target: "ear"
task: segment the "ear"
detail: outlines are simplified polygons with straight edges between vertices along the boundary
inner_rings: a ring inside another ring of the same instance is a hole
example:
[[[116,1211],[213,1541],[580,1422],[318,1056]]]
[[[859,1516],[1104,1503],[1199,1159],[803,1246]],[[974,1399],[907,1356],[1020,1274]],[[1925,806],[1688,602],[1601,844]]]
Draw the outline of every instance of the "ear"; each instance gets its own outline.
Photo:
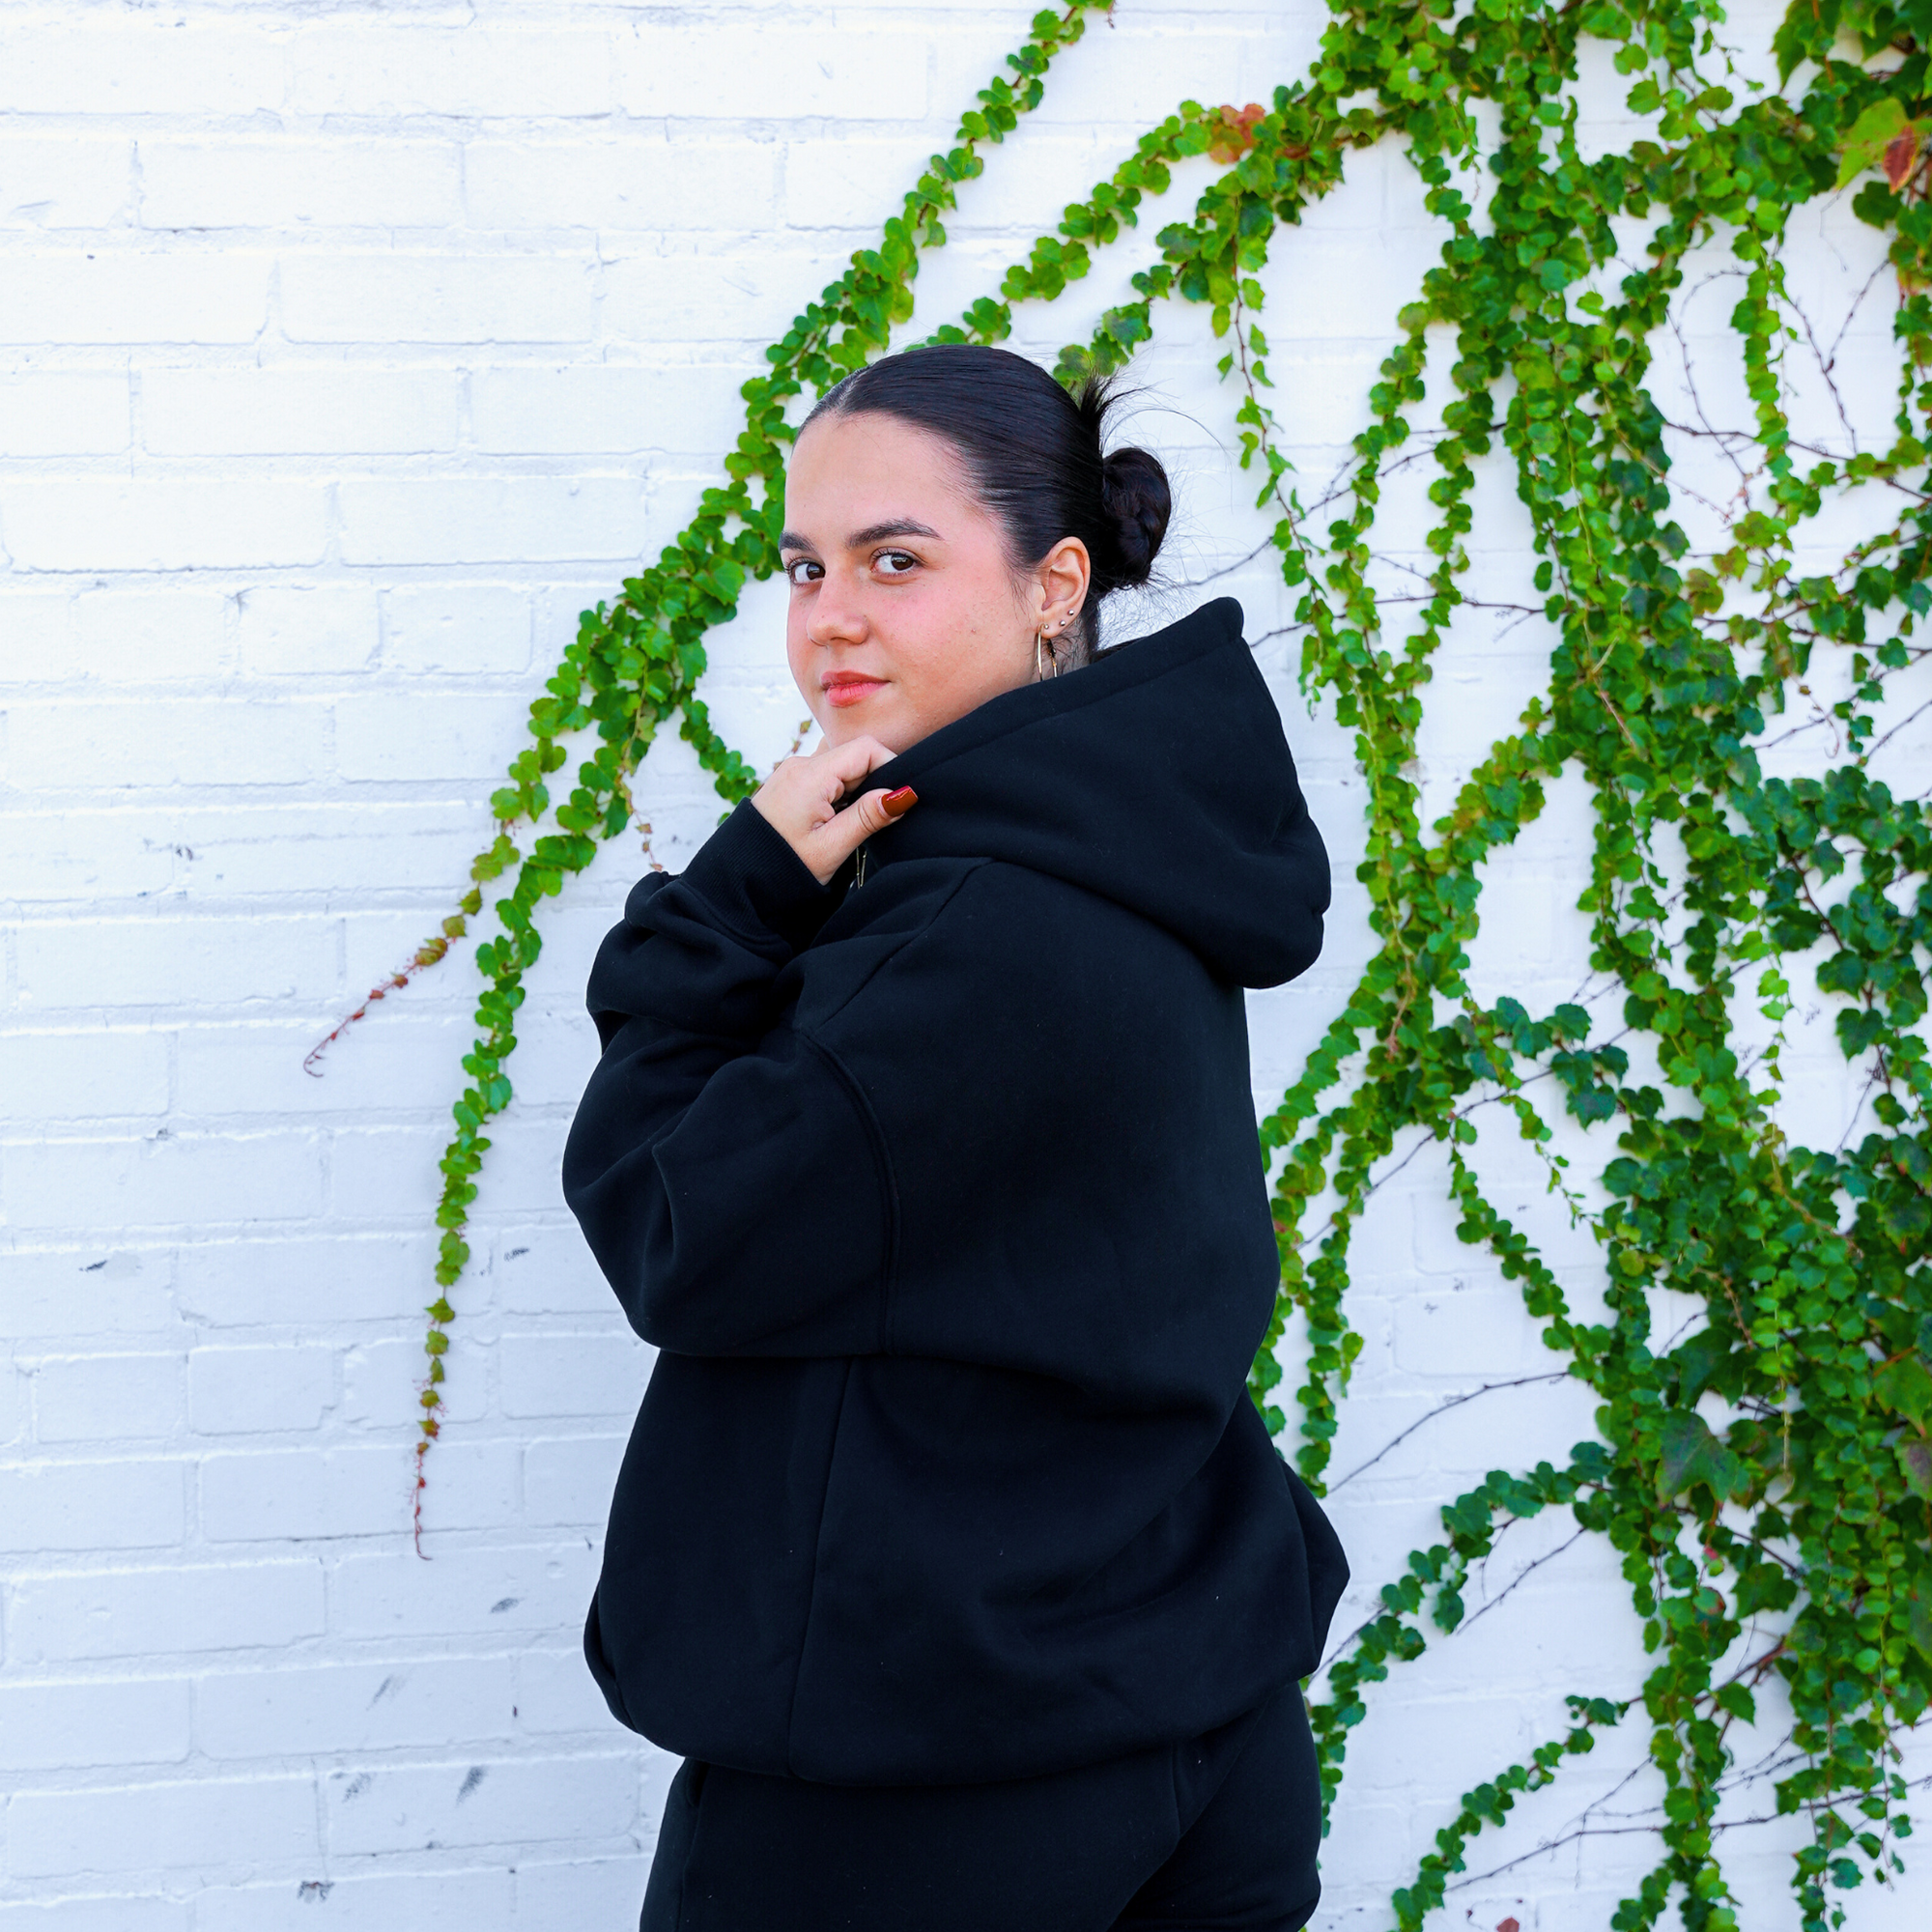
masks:
[[[1056,630],[1065,629],[1085,605],[1092,578],[1091,556],[1080,539],[1066,536],[1054,546],[1033,572],[1038,585],[1037,627],[1051,639]]]

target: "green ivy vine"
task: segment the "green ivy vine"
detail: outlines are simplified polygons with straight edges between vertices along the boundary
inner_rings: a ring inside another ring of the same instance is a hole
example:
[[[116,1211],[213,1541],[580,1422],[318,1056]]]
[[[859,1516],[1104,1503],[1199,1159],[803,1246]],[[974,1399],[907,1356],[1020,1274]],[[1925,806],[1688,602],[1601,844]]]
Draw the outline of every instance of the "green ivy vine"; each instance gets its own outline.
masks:
[[[1177,160],[1207,154],[1222,170],[1089,339],[1061,353],[1063,379],[1124,363],[1173,298],[1208,305],[1239,437],[1303,630],[1302,685],[1350,729],[1365,786],[1374,958],[1261,1135],[1273,1162],[1283,1291],[1250,1386],[1272,1429],[1286,1431],[1276,1344],[1301,1324],[1297,1463],[1319,1489],[1360,1339],[1348,1321],[1350,1241],[1398,1137],[1419,1130],[1443,1147],[1463,1239],[1494,1257],[1565,1373],[1593,1391],[1598,1431],[1563,1466],[1496,1472],[1442,1510],[1444,1540],[1416,1552],[1327,1668],[1313,1720],[1331,1799],[1372,1687],[1464,1621],[1463,1584],[1505,1525],[1557,1509],[1617,1549],[1653,1664],[1644,1682],[1572,1696],[1570,1729],[1474,1790],[1390,1910],[1405,1932],[1441,1904],[1471,1838],[1639,1710],[1665,1791],[1655,1863],[1611,1924],[1640,1932],[1675,1904],[1689,1932],[1733,1932],[1738,1907],[1718,1854],[1720,1783],[1774,1678],[1792,1711],[1776,1806],[1809,1826],[1792,1879],[1805,1932],[1842,1922],[1852,1888],[1895,1882],[1910,1828],[1897,1741],[1932,1701],[1932,1078],[1924,1031],[1932,940],[1932,815],[1869,774],[1887,679],[1925,655],[1914,627],[1932,606],[1932,203],[1926,196],[1932,1],[1796,0],[1776,40],[1780,87],[1736,82],[1713,0],[1335,0],[1313,72],[1245,109],[1183,104],[936,340],[1002,340],[1018,301],[1051,301],[1167,187]],[[532,710],[467,897],[410,968],[434,963],[503,879],[445,1175],[416,1468],[439,1433],[446,1345],[490,1120],[502,1111],[540,904],[637,816],[630,783],[657,730],[672,718],[729,801],[755,782],[698,698],[706,635],[777,562],[789,405],[885,349],[959,190],[1039,100],[1052,62],[1082,37],[1085,4],[1042,14],[869,248],[802,314],[745,390],[745,428],[687,530],[582,625]],[[1312,529],[1276,440],[1260,277],[1278,228],[1341,180],[1348,150],[1400,138],[1445,239],[1397,331],[1326,528]],[[1463,599],[1476,460],[1501,442],[1534,526],[1536,589],[1557,637],[1547,686],[1428,827],[1412,764],[1432,663]],[[1779,368],[1792,319],[1781,258],[1792,212],[1861,178],[1854,213],[1890,235],[1903,373],[1889,448],[1829,461],[1794,442]],[[1481,1005],[1466,980],[1487,863],[1536,818],[1556,777],[1584,778],[1595,810],[1587,886],[1593,966],[1623,992],[1614,1037],[1585,1006]],[[1665,420],[1645,383],[1690,252],[1709,242],[1730,251],[1756,449],[1719,548],[1696,553],[1674,516]],[[1833,1151],[1798,1144],[1777,1118],[1791,955],[1814,951],[1843,1053],[1866,1077],[1872,1130]],[[1487,1102],[1535,1148],[1603,1257],[1604,1320],[1578,1316],[1538,1247],[1489,1202],[1469,1154]],[[1391,632],[1371,582],[1381,482],[1411,437],[1430,360],[1453,353],[1432,465],[1431,567],[1404,635]],[[1753,748],[1822,650],[1848,654],[1852,694],[1834,708],[1849,760],[1813,781],[1765,778]],[[1593,160],[1577,145],[1577,56],[1583,36],[1607,44],[1653,136]],[[1882,530],[1823,575],[1799,569],[1806,525],[1850,491],[1894,506]],[[1556,1101],[1605,1147],[1593,1208],[1554,1145]],[[1695,1296],[1705,1320],[1683,1339],[1656,1332],[1658,1292]],[[1644,223],[1643,267],[1616,277],[1612,219]],[[1768,1049],[1741,1051],[1742,1002],[1772,1029]],[[1458,180],[1478,165],[1492,177],[1482,221]]]

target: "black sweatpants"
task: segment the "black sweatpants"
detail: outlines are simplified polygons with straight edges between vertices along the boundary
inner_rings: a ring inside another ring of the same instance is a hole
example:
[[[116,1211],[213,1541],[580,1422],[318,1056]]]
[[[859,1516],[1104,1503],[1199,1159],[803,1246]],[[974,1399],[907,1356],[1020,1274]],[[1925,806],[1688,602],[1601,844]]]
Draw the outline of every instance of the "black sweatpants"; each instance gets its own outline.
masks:
[[[1319,1900],[1320,1789],[1315,1753],[1299,1690],[1292,1684],[1255,1711],[1195,1741],[1054,1776],[996,1784],[890,1788],[831,1786],[685,1761],[669,1791],[639,1932],[1298,1932]]]

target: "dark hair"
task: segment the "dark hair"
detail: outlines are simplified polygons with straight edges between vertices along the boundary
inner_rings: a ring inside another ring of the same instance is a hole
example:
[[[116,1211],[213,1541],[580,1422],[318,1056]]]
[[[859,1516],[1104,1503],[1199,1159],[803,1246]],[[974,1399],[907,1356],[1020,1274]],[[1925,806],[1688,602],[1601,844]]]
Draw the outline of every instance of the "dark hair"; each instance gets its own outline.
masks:
[[[1067,536],[1080,539],[1092,559],[1092,583],[1076,623],[1058,647],[1062,664],[1085,664],[1098,648],[1098,606],[1111,592],[1146,583],[1171,517],[1172,501],[1166,471],[1154,455],[1135,447],[1101,453],[1103,419],[1118,397],[1111,381],[1089,377],[1074,395],[1036,363],[1006,350],[974,345],[931,345],[894,354],[853,372],[831,389],[809,415],[877,412],[944,438],[962,456],[975,493],[1003,525],[1014,569],[1029,569]]]

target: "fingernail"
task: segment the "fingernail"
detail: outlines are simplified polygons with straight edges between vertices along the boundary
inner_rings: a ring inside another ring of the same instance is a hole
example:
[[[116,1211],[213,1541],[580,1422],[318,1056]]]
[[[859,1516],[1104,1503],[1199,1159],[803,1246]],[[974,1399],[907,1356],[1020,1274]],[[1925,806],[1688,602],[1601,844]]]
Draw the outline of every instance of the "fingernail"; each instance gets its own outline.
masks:
[[[910,785],[899,787],[886,794],[881,802],[882,810],[889,818],[896,819],[917,803],[917,793]]]

